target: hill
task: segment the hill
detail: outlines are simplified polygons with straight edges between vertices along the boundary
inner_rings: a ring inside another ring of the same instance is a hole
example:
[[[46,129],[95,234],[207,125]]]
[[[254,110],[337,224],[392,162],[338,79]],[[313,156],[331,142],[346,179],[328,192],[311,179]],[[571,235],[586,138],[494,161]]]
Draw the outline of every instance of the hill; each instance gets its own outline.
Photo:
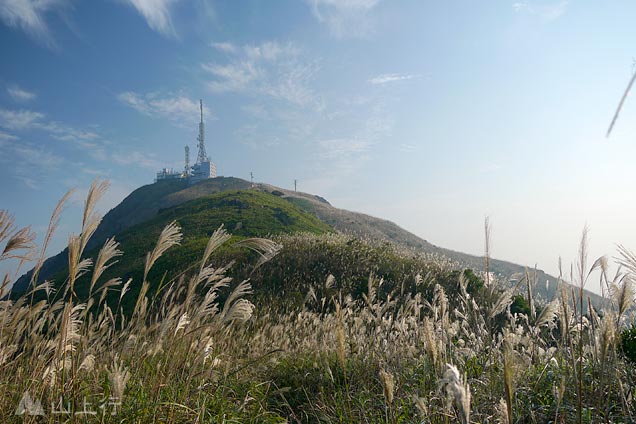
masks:
[[[343,233],[373,240],[388,241],[417,252],[441,256],[457,264],[455,266],[483,270],[484,257],[465,254],[436,246],[391,222],[364,214],[336,208],[320,196],[288,190],[266,184],[254,184],[238,178],[228,177],[218,177],[190,186],[181,181],[166,181],[141,187],[133,192],[107,214],[88,244],[87,250],[95,249],[103,244],[107,238],[117,235],[117,240],[123,242],[133,234],[149,241],[159,234],[160,227],[175,218],[183,225],[187,237],[202,237],[196,225],[191,226],[187,223],[201,222],[204,216],[211,219],[205,231],[209,232],[222,223],[232,232],[240,236],[291,233],[299,230],[332,228]],[[536,270],[536,281],[540,282],[535,294],[540,299],[549,300],[554,297],[558,279],[540,270]],[[525,266],[494,259],[491,262],[491,271],[503,279],[508,280],[525,272]],[[47,260],[40,274],[41,279],[49,278],[65,269],[68,252],[64,251]],[[284,230],[285,224],[275,218],[275,208],[285,210],[292,206],[295,211],[285,211],[295,216],[302,216],[303,225],[290,224]],[[236,199],[213,196],[222,193],[231,193],[249,189],[251,193],[263,193],[261,197],[250,197],[250,207],[243,209],[231,203],[247,201],[243,193]],[[30,272],[21,277],[14,286],[14,291],[19,293],[25,289],[30,278]],[[260,223],[258,202],[263,202],[264,210],[269,210],[270,215]],[[600,302],[600,297],[593,293],[587,292],[594,304]],[[217,201],[227,208],[223,211],[213,204]],[[250,225],[243,229],[237,227],[238,222]],[[216,212],[213,220],[210,212],[203,212],[208,208]],[[192,236],[187,234],[191,227],[196,234]],[[309,224],[308,216],[318,218]],[[197,250],[191,254],[194,258],[200,252]],[[254,214],[244,215],[250,209]],[[277,200],[276,206],[272,205],[273,199]],[[250,226],[254,231],[248,234]],[[316,222],[321,222],[322,228]]]

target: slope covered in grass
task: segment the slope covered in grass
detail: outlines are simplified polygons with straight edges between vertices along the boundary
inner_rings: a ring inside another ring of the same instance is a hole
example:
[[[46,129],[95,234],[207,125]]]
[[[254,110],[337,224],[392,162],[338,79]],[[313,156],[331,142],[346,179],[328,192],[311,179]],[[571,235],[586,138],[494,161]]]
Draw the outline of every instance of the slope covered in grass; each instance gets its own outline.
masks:
[[[70,280],[54,292],[45,284],[38,288],[42,301],[29,296],[0,302],[0,382],[6,394],[0,398],[0,422],[72,421],[110,423],[133,422],[244,422],[273,423],[357,422],[390,423],[548,423],[634,422],[636,372],[625,353],[625,327],[634,321],[628,310],[634,305],[635,255],[624,249],[619,251],[624,268],[608,284],[611,294],[602,311],[586,313],[579,307],[583,294],[562,286],[557,300],[547,305],[535,304],[530,290],[521,309],[510,291],[496,281],[489,287],[470,271],[449,271],[458,266],[442,258],[416,255],[391,244],[332,233],[313,233],[278,234],[275,238],[286,246],[277,257],[251,274],[252,281],[228,280],[226,261],[235,257],[230,236],[219,231],[201,239],[215,247],[209,253],[225,256],[196,258],[184,275],[172,276],[169,259],[182,235],[174,230],[171,243],[158,243],[168,249],[157,255],[147,283],[163,288],[154,292],[125,290],[123,280],[111,280],[103,273],[89,299],[79,297],[78,282]],[[128,249],[139,242],[135,256],[145,257],[140,240],[174,218],[187,221],[178,208],[168,209],[149,222],[125,232]],[[72,256],[72,269],[84,269],[91,278],[117,258],[113,251],[102,265],[87,266],[82,245]],[[16,407],[27,396],[42,403],[46,418],[15,415]],[[270,201],[269,214],[259,214],[259,220],[280,219],[277,208],[284,200],[256,192],[259,207]],[[250,203],[253,192],[216,195],[234,207]],[[257,301],[258,286],[269,287],[278,280],[283,290],[268,301]],[[131,315],[105,301],[107,290],[134,307]],[[183,228],[197,228],[208,221],[197,216],[215,209],[202,205]],[[30,246],[7,242],[0,260]],[[243,238],[257,230],[235,225]],[[50,413],[58,404],[65,407],[64,417]],[[89,222],[81,230],[88,235],[93,227]],[[88,405],[96,415],[82,416]],[[582,278],[595,270],[582,267]],[[83,239],[81,235],[71,237],[71,245]]]
[[[125,281],[132,277],[130,289],[133,294],[139,292],[143,276],[146,253],[153,249],[162,230],[173,221],[178,224],[183,234],[181,244],[173,248],[156,263],[148,277],[149,281],[160,282],[164,277],[172,278],[197,262],[203,254],[208,240],[212,233],[222,225],[231,231],[235,241],[249,237],[275,236],[279,234],[303,232],[312,234],[323,234],[333,230],[314,216],[303,211],[280,197],[264,192],[252,190],[227,191],[199,198],[162,210],[153,218],[124,230],[116,236],[122,255],[114,265],[105,271],[103,279],[119,277]],[[80,297],[88,296],[89,286],[88,277],[78,281],[76,290]],[[228,251],[226,256],[252,257],[248,252],[236,249]],[[58,284],[67,278],[68,272],[64,269],[56,273],[53,279]],[[99,248],[88,251],[88,256],[96,260]]]

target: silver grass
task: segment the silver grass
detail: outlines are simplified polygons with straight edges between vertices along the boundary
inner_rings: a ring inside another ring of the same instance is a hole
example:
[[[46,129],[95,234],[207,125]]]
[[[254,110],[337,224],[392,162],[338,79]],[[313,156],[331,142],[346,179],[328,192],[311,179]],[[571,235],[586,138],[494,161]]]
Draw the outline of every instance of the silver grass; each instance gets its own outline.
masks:
[[[610,294],[614,305],[616,306],[618,314],[618,320],[634,303],[634,298],[635,294],[634,283],[631,276],[626,276],[622,280],[622,284],[618,285],[613,283],[610,287],[611,291]]]
[[[239,299],[232,303],[230,308],[223,316],[224,322],[232,322],[236,321],[240,322],[244,322],[250,319],[253,313],[254,305],[249,301],[245,299]]]
[[[100,250],[97,258],[91,280],[89,293],[92,293],[94,287],[97,281],[104,271],[117,262],[118,261],[108,262],[112,259],[122,255],[122,253],[118,248],[120,244],[113,239],[115,238],[109,238]]]
[[[225,302],[221,315],[221,320],[230,320],[229,315],[230,310],[235,302],[244,296],[252,293],[251,285],[247,279],[238,285],[232,292]],[[238,309],[236,313],[240,312],[245,313],[248,305],[238,306],[239,310]],[[251,316],[251,310],[250,313]]]
[[[440,382],[441,386],[445,388],[448,403],[453,402],[457,408],[461,422],[464,424],[470,423],[470,409],[471,397],[470,386],[466,383],[464,381],[457,368],[454,365],[446,363],[446,370]]]
[[[93,221],[95,216],[94,211],[96,205],[101,198],[106,192],[110,184],[107,180],[100,181],[97,179],[92,182],[92,183],[88,191],[87,197],[84,204],[84,207],[82,223],[82,232],[86,231],[90,225],[91,221]]]
[[[211,255],[216,249],[227,241],[231,237],[223,227],[222,224],[212,235],[209,239],[204,252],[200,268],[200,273],[204,269]]]
[[[535,326],[538,328],[545,324],[549,324],[557,317],[560,307],[560,303],[558,299],[555,300],[546,305],[537,319]]]
[[[368,290],[367,295],[363,294],[363,297],[368,306],[371,307],[375,304],[376,298],[376,289],[375,278],[372,273],[371,275],[370,273],[368,280]]]
[[[613,117],[607,132],[606,134],[606,138],[609,137],[615,124],[622,109],[624,103],[629,94],[632,87],[636,78],[636,71],[630,80],[622,96],[616,111]]]
[[[14,225],[14,219],[8,211],[0,208],[0,243],[7,239],[13,231]]]
[[[115,358],[113,365],[107,370],[108,376],[112,392],[114,398],[120,401],[123,399],[125,388],[129,380],[131,375],[128,369],[124,366],[122,362]]]
[[[508,412],[508,409],[506,401],[502,398],[501,398],[498,403],[496,408],[497,414],[497,422],[500,424],[510,424],[510,420]]]
[[[158,259],[170,248],[176,245],[179,245],[182,239],[181,229],[177,223],[173,221],[164,228],[159,236],[158,241],[154,249],[147,254],[144,271],[144,282],[147,278],[148,273],[156,261]]]
[[[618,263],[629,270],[631,273],[636,274],[636,255],[628,249],[622,245],[618,245],[617,249],[618,249],[620,256],[617,260]]]
[[[122,288],[121,293],[120,291],[119,301],[121,302],[122,299],[129,289],[130,286],[132,282],[132,278],[129,278]]]
[[[50,218],[46,233],[44,238],[37,263],[34,268],[31,279],[31,284],[34,284],[37,280],[38,275],[46,257],[46,252],[51,239],[59,224],[61,214],[73,193],[73,189],[67,191],[57,204]]]
[[[388,372],[381,368],[379,374],[380,379],[383,389],[383,394],[386,402],[390,406],[393,402],[395,386],[395,380],[394,375]]]
[[[174,332],[175,337],[179,331],[179,330],[183,329],[187,328],[186,327],[190,322],[187,312],[184,312],[179,319],[177,325]]]
[[[34,239],[37,236],[32,232],[30,227],[24,227],[16,232],[9,238],[0,256],[0,260],[3,260],[13,258],[28,260],[32,259],[32,254],[35,247]],[[19,250],[24,250],[24,253],[14,253]]]
[[[85,356],[80,365],[78,369],[79,370],[84,370],[88,372],[92,371],[94,369],[95,363],[95,356],[92,354],[87,354],[89,355]]]
[[[271,240],[260,238],[248,238],[236,243],[236,246],[246,247],[260,255],[259,259],[255,265],[254,269],[258,268],[262,265],[270,260],[278,254],[283,246]]]
[[[333,288],[335,285],[335,277],[331,274],[329,274],[325,282],[325,290],[329,290]]]
[[[497,300],[492,307],[488,315],[489,319],[492,319],[499,314],[507,309],[508,306],[512,303],[512,299],[514,294],[514,288],[510,288],[501,293],[501,294]]]
[[[416,396],[414,395],[412,398],[418,412],[420,416],[420,418],[424,419],[428,414],[428,408],[426,399],[422,397]]]
[[[9,285],[11,282],[11,277],[9,272],[5,272],[4,276],[0,285],[0,299],[5,297],[7,293]]]

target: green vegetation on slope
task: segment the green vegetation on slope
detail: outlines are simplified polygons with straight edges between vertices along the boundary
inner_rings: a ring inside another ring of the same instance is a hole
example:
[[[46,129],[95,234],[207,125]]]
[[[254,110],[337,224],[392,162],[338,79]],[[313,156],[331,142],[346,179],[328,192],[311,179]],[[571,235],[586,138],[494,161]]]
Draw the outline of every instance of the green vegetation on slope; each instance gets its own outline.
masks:
[[[156,217],[122,231],[116,238],[123,254],[114,265],[105,271],[103,279],[120,277],[125,281],[132,277],[131,293],[138,293],[142,282],[146,253],[153,249],[161,232],[165,226],[174,221],[181,227],[183,239],[180,245],[173,248],[156,263],[148,277],[148,281],[161,282],[164,277],[173,278],[193,264],[202,256],[209,238],[215,230],[222,225],[232,232],[235,241],[249,237],[261,237],[280,234],[302,232],[320,234],[332,231],[331,227],[279,197],[268,193],[252,190],[227,191],[197,199],[160,211]],[[254,255],[247,251],[228,248],[220,253],[226,253],[222,257],[232,256],[249,261]],[[76,290],[80,297],[88,295],[88,277],[78,281]],[[55,275],[54,279],[58,284],[67,277],[67,271],[61,271]],[[88,252],[88,256],[96,260],[98,248]]]

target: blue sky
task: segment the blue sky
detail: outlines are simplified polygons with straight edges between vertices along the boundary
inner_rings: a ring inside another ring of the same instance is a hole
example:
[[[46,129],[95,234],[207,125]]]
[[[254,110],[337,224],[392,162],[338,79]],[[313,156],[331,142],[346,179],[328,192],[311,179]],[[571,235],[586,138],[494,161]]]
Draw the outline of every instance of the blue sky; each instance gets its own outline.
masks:
[[[300,190],[324,196],[336,206],[387,218],[437,245],[476,254],[483,253],[483,217],[491,216],[493,256],[556,272],[559,255],[567,265],[574,260],[582,228],[589,224],[591,256],[615,255],[615,242],[636,250],[636,228],[632,216],[635,208],[636,102],[629,97],[610,139],[604,134],[633,70],[636,53],[636,4],[628,1],[539,1],[303,0],[249,1],[185,0],[0,0],[0,206],[13,212],[19,225],[30,225],[42,236],[53,206],[69,187],[78,187],[78,199],[68,211],[50,253],[62,248],[69,231],[77,231],[81,195],[95,177],[111,179],[111,189],[101,208],[105,212],[138,186],[150,183],[160,167],[182,168],[184,143],[195,153],[199,97],[204,100],[207,125],[207,149],[221,175],[250,178],[290,189],[297,178]]]

